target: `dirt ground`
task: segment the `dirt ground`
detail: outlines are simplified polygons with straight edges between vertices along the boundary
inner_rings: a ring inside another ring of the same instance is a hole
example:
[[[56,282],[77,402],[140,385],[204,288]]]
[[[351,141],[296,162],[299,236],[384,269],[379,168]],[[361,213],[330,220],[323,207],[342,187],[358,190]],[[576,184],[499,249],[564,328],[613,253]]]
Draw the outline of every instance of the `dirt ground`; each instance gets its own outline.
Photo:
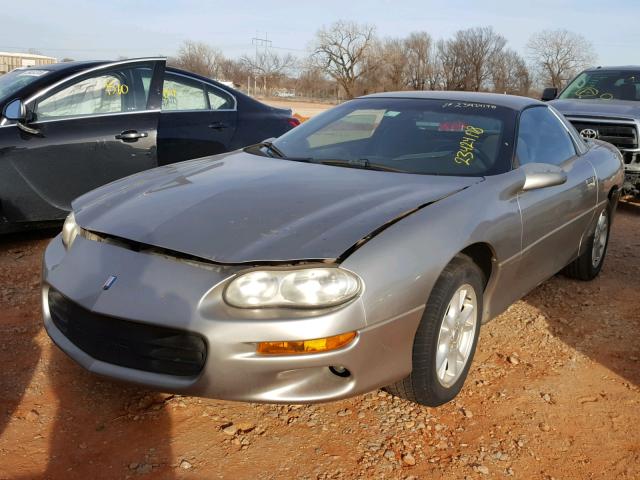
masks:
[[[306,118],[311,117],[326,110],[334,105],[330,104],[310,102],[304,102],[296,100],[289,100],[281,98],[274,98],[270,97],[268,98],[260,98],[260,100],[274,107],[292,109],[293,113]]]
[[[640,341],[640,304],[640,205],[622,205],[613,227],[610,248],[601,276],[589,284],[558,276],[548,281],[482,329],[479,348],[464,390],[456,401],[438,409],[419,407],[379,391],[345,401],[315,406],[275,406],[226,402],[156,393],[92,376],[54,347],[42,327],[39,301],[40,258],[49,238],[43,233],[0,238],[0,479],[105,479],[140,478],[317,479],[342,478],[455,479],[499,478],[544,479],[640,479]]]

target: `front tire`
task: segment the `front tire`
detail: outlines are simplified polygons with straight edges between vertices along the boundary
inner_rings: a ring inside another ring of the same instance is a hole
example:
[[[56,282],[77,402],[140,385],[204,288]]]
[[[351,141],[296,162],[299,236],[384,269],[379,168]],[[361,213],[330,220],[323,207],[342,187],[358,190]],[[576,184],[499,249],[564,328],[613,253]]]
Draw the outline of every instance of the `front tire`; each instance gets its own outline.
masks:
[[[611,222],[611,214],[612,208],[610,204],[599,214],[594,233],[588,238],[586,251],[565,268],[565,273],[568,277],[586,281],[593,280],[600,272],[602,268],[608,245]]]
[[[415,337],[412,354],[413,368],[410,376],[386,388],[390,393],[426,406],[438,406],[450,401],[460,392],[468,373],[475,351],[479,334],[483,304],[484,275],[480,269],[468,256],[460,254],[454,258],[444,270],[432,290]]]

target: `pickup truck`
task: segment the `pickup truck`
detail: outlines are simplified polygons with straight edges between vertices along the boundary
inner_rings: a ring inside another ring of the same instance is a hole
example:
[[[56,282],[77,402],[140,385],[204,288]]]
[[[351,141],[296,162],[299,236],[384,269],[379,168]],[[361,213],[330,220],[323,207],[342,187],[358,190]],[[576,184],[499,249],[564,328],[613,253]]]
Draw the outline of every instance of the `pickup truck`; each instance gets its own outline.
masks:
[[[559,94],[557,88],[545,88],[542,97],[542,101],[548,101],[571,122],[584,139],[598,139],[611,143],[619,149],[624,158],[625,178],[622,194],[640,196],[640,66],[624,66],[622,67],[598,67],[585,70],[572,80]]]

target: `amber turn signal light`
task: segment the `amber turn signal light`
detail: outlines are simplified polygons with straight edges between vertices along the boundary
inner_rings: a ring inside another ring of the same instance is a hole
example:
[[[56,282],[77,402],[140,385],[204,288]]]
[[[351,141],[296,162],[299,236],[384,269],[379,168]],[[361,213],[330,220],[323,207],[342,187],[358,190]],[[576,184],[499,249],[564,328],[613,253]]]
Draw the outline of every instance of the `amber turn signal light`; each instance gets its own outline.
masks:
[[[354,340],[356,336],[356,332],[350,332],[326,338],[298,341],[282,341],[260,342],[257,347],[257,353],[265,355],[278,355],[297,354],[318,353],[338,349],[348,344]]]

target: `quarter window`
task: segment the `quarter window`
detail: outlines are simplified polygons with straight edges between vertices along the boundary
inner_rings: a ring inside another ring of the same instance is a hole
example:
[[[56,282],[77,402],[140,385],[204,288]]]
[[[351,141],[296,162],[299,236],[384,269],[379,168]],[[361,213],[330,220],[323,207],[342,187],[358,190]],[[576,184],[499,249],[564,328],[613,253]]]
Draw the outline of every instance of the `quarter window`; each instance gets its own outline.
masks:
[[[576,154],[575,146],[563,123],[546,107],[533,107],[523,111],[520,118],[516,151],[517,160],[520,165],[528,163],[545,163],[559,165]]]
[[[144,88],[141,79],[141,73],[149,67],[135,67],[100,72],[83,78],[71,84],[67,84],[38,102],[35,109],[38,120],[92,115],[109,114],[145,110],[148,100],[149,90]]]
[[[212,110],[229,110],[234,109],[234,101],[232,97],[228,94],[220,89],[218,89],[208,86],[207,91],[209,105]]]

